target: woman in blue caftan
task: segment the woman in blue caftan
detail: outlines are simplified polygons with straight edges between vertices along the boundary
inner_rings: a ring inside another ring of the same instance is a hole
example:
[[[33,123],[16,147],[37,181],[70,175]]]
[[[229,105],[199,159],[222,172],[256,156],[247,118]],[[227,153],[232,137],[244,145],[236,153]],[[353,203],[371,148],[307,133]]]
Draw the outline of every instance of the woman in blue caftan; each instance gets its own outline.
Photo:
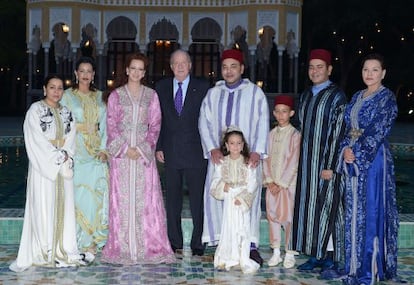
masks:
[[[345,199],[346,214],[345,233],[345,269],[348,275],[343,281],[347,284],[372,284],[377,281],[395,278],[397,273],[397,237],[399,221],[396,200],[396,189],[393,160],[387,139],[393,124],[397,116],[397,109],[396,98],[392,91],[381,84],[386,72],[382,56],[378,54],[370,54],[363,60],[362,78],[367,88],[356,93],[346,108],[345,115],[347,137],[341,142],[341,170],[345,175],[346,184]]]
[[[95,63],[93,59],[89,57],[80,57],[75,65],[75,81],[73,86],[65,90],[61,103],[66,106],[71,110],[76,121],[76,150],[74,158],[75,165],[74,170],[74,179],[75,205],[77,228],[77,240],[79,248],[94,254],[101,249],[106,243],[108,231],[108,205],[109,173],[107,160],[106,143],[107,139],[106,128],[106,106],[102,99],[102,92],[96,89],[94,83],[95,67]]]

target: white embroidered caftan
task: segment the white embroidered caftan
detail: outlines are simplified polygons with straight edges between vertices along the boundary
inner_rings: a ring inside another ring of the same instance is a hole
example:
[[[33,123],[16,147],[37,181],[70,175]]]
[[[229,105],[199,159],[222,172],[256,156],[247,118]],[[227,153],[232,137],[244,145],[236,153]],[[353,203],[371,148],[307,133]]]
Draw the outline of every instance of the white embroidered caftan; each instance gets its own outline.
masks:
[[[254,234],[251,228],[250,219],[252,205],[257,193],[257,178],[256,169],[247,166],[242,155],[237,159],[231,159],[230,156],[225,156],[223,162],[215,167],[211,185],[210,193],[215,199],[223,201],[223,217],[220,234],[221,238],[215,253],[214,260],[214,268],[229,270],[235,266],[240,266],[243,273],[254,273],[261,266],[250,258],[249,259],[251,238]],[[226,183],[230,186],[228,192],[224,192],[224,188]],[[240,205],[235,205],[236,200],[240,201]]]
[[[61,266],[78,265],[82,258],[77,249],[74,205],[73,182],[72,178],[64,178],[63,168],[67,162],[71,161],[71,157],[64,164],[65,156],[73,157],[74,149],[75,128],[71,113],[66,107],[52,108],[41,101],[32,104],[26,115],[23,128],[26,149],[29,160],[29,165],[27,181],[27,193],[23,229],[17,259],[10,265],[10,269],[17,272],[23,271],[31,266]]]

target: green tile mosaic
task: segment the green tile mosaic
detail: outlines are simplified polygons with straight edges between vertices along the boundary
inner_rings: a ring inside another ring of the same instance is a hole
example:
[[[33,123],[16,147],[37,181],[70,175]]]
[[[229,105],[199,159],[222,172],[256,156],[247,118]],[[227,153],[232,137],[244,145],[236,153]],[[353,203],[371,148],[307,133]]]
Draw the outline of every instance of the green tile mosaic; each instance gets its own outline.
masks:
[[[23,219],[19,218],[0,218],[0,244],[18,244],[20,241],[21,234],[23,223]]]
[[[398,244],[399,248],[414,248],[414,223],[412,222],[401,222],[400,224],[399,233],[399,237]]]
[[[318,270],[303,272],[294,268],[286,269],[281,266],[269,267],[267,263],[272,253],[268,247],[259,250],[266,263],[254,274],[243,274],[237,267],[227,272],[213,269],[214,248],[207,248],[204,257],[193,257],[190,250],[185,250],[183,257],[170,264],[141,264],[129,266],[114,265],[101,262],[100,253],[96,256],[95,261],[89,266],[65,268],[56,268],[34,267],[20,273],[11,272],[8,268],[11,262],[15,259],[18,249],[18,245],[0,245],[0,284],[9,285],[14,285],[59,284],[57,285],[80,284],[110,285],[115,284],[148,284],[169,285],[173,284],[188,285],[213,284],[228,285],[250,285],[254,284],[273,285],[319,285],[323,284],[338,285],[343,284],[341,278],[333,280],[322,280]],[[414,249],[401,249],[398,256],[398,277],[408,284],[414,284]],[[299,255],[296,260],[298,265],[304,263],[308,257]],[[382,281],[375,284],[382,285],[397,285],[398,283],[391,281]]]
[[[0,218],[0,244],[17,244],[20,242],[21,232],[23,224],[23,218]],[[414,222],[400,222],[398,246],[402,249],[405,248],[414,248]],[[191,239],[192,227],[192,220],[189,218],[182,218],[183,237],[185,246],[189,246]],[[261,247],[267,247],[269,243],[268,224],[266,219],[262,219],[260,227],[261,232],[260,239],[260,243]],[[284,239],[282,235],[282,244],[284,243]]]

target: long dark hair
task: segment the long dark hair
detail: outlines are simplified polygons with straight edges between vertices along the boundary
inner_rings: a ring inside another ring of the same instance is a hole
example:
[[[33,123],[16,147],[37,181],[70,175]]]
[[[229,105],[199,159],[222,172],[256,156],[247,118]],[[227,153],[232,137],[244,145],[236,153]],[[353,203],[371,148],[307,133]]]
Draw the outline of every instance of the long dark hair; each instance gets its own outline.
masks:
[[[241,152],[241,155],[244,157],[245,163],[248,163],[250,153],[248,145],[246,141],[242,132],[238,130],[232,130],[225,133],[221,144],[220,149],[224,156],[226,156],[230,154],[230,153],[225,144],[228,142],[230,136],[235,135],[241,137],[244,146]]]
[[[116,76],[115,83],[112,88],[108,88],[108,90],[104,92],[103,98],[104,102],[106,102],[107,103],[110,93],[115,89],[128,83],[128,76],[126,73],[126,68],[128,68],[133,60],[141,60],[144,64],[144,69],[147,70],[149,65],[149,61],[147,57],[143,54],[139,52],[135,52],[137,53],[132,53],[127,55],[126,60],[124,67],[124,68],[121,73]],[[145,77],[141,79],[141,84],[145,85],[146,83]]]
[[[92,69],[95,73],[96,67],[96,65],[94,59],[90,57],[85,56],[81,56],[77,61],[75,65],[75,70],[78,71],[79,69],[80,64],[84,63],[89,64],[92,66]],[[93,78],[89,86],[89,90],[93,92],[97,90],[97,87],[95,86]],[[75,80],[73,83],[72,88],[75,89],[79,89],[79,84],[77,80],[75,75]]]

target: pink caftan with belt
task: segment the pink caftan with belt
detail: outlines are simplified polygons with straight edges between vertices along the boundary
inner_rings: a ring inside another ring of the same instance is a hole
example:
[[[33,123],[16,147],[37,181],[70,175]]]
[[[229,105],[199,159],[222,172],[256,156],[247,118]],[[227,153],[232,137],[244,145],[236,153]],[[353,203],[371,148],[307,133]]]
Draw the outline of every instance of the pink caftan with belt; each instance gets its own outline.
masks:
[[[137,100],[131,96],[126,86],[122,86],[113,91],[109,96],[107,110],[107,149],[110,154],[110,183],[109,206],[109,234],[107,242],[102,253],[102,261],[110,263],[125,264],[174,262],[175,258],[168,239],[166,229],[165,212],[161,190],[160,181],[155,159],[155,146],[159,135],[161,122],[161,114],[158,97],[155,90],[145,87]],[[137,160],[130,160],[126,155],[127,147],[136,147],[141,157]]]

